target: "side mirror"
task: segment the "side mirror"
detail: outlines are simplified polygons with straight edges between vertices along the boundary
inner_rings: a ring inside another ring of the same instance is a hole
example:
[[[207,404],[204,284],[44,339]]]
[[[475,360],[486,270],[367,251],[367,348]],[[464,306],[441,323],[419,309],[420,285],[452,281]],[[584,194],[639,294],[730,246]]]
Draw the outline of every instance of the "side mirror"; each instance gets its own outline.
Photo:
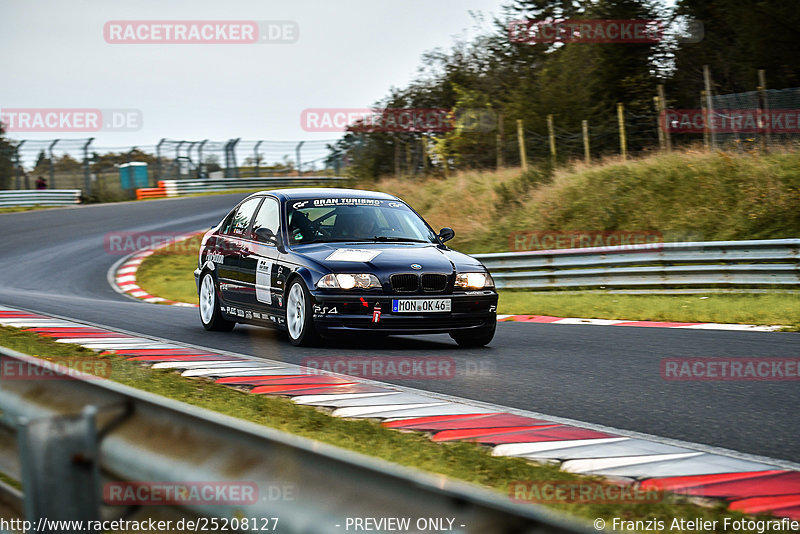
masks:
[[[452,239],[456,235],[453,229],[449,227],[445,227],[440,230],[438,237],[443,243]]]
[[[254,233],[256,240],[260,242],[269,243],[276,245],[278,244],[278,240],[276,235],[271,229],[267,228],[257,228]]]

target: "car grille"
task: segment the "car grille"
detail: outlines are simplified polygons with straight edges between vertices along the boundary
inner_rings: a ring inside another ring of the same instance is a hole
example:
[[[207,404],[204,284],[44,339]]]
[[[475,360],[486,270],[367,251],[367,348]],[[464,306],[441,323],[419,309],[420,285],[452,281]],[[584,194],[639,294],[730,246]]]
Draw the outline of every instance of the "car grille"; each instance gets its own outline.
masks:
[[[409,293],[417,291],[419,282],[417,274],[393,274],[390,278],[392,290],[396,292],[405,292]]]
[[[447,285],[448,278],[447,275],[441,274],[434,274],[429,273],[421,275],[421,286],[424,292],[440,292],[444,291]]]

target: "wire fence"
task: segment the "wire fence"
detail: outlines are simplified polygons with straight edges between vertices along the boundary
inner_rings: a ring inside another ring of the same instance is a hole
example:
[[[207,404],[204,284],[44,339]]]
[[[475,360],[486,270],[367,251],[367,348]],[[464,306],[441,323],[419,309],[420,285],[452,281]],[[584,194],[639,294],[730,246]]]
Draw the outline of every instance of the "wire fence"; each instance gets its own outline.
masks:
[[[556,165],[580,159],[588,163],[597,158],[617,155],[623,158],[701,144],[712,150],[796,150],[800,148],[800,88],[770,90],[760,89],[750,92],[712,96],[698,95],[698,106],[693,109],[667,109],[663,90],[656,96],[651,110],[642,109],[628,110],[623,103],[617,104],[616,113],[609,111],[579,121],[563,119],[553,115],[525,121],[500,116],[491,131],[457,132],[450,137],[451,144],[435,142],[436,137],[405,132],[374,139],[371,148],[374,154],[382,154],[387,161],[379,170],[400,176],[407,175],[428,174],[432,170],[446,176],[450,171],[476,168],[509,167],[548,162]],[[368,141],[361,140],[350,148],[350,152],[356,155]],[[395,147],[381,151],[381,144]]]
[[[341,170],[342,163],[339,159],[332,157],[328,148],[336,140],[292,141],[245,140],[235,139],[224,141],[202,140],[197,141],[162,139],[157,144],[120,147],[97,146],[92,137],[82,139],[10,140],[10,149],[6,155],[13,163],[13,175],[0,185],[0,189],[82,189],[84,199],[115,200],[133,197],[135,188],[152,186],[161,180],[192,179],[237,178],[276,176],[331,175]],[[145,164],[140,172],[127,174],[130,164]]]
[[[12,175],[3,182],[0,168],[0,189],[82,188],[86,199],[110,200],[133,197],[133,187],[149,187],[161,180],[267,177],[294,175],[341,175],[347,166],[361,165],[360,173],[375,176],[383,174],[408,175],[445,174],[462,169],[522,166],[544,162],[559,164],[580,159],[589,164],[593,159],[612,155],[631,156],[703,142],[708,149],[741,150],[799,149],[800,143],[800,88],[767,90],[762,87],[755,91],[723,95],[701,94],[696,109],[668,109],[661,89],[651,110],[627,109],[624,104],[579,121],[549,115],[525,122],[495,114],[490,127],[464,132],[395,131],[352,135],[348,144],[341,139],[298,141],[253,140],[231,139],[226,141],[161,139],[157,144],[128,147],[97,147],[92,139],[10,140],[10,144],[0,144],[0,155],[12,161]],[[131,163],[146,164],[146,170],[137,169],[136,180],[125,174]]]

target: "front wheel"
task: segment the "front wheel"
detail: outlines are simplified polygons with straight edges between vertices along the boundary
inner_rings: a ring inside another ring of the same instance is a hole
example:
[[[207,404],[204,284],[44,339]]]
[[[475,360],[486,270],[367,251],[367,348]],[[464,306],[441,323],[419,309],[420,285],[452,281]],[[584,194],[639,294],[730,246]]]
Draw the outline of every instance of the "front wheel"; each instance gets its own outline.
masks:
[[[496,328],[496,321],[489,325],[476,330],[464,331],[457,331],[449,334],[451,338],[455,340],[460,347],[469,348],[481,347],[486,345],[491,342],[495,334]]]
[[[321,339],[314,327],[313,321],[311,296],[305,286],[300,279],[295,279],[289,288],[286,307],[286,316],[287,329],[290,342],[296,346],[313,346],[319,343]]]
[[[237,323],[223,319],[221,311],[214,281],[211,273],[205,273],[202,278],[199,293],[199,304],[201,321],[205,329],[211,331],[231,331]]]

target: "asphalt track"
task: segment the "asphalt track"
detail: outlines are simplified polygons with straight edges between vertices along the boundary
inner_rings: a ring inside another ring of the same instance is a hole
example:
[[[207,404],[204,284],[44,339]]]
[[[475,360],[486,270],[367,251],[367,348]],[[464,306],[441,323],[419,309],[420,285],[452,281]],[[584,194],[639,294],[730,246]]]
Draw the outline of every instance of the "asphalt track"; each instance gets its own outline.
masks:
[[[800,334],[789,333],[738,332],[629,327],[499,323],[496,338],[486,349],[461,350],[446,336],[392,337],[381,340],[338,340],[326,348],[302,349],[291,346],[281,335],[266,329],[239,326],[231,333],[208,333],[200,327],[197,309],[146,304],[118,294],[106,283],[107,270],[122,257],[106,251],[103,237],[110,232],[186,232],[212,226],[244,195],[223,195],[0,214],[0,304],[64,316],[137,333],[299,364],[305,358],[326,356],[410,356],[454,358],[457,371],[453,378],[386,381],[412,387],[541,413],[796,462],[800,462],[800,382],[674,382],[661,379],[660,363],[663,358],[700,357],[796,357],[800,352]]]

